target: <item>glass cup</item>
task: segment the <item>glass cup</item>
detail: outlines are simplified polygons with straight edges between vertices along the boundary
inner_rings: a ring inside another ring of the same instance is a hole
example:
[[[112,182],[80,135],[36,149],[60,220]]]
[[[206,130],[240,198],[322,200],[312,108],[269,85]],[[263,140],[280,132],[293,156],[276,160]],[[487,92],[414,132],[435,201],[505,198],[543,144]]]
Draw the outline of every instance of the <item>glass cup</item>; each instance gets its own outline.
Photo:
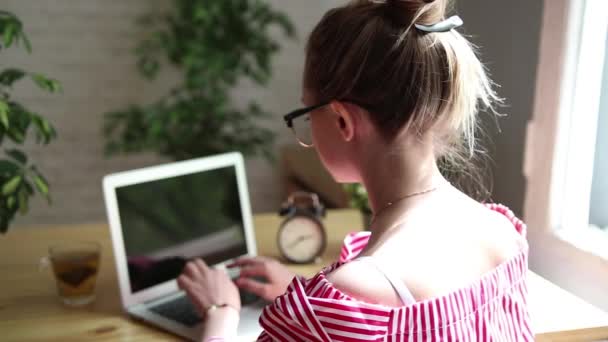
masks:
[[[95,286],[100,262],[101,246],[95,242],[67,242],[54,245],[49,248],[49,255],[42,258],[40,264],[41,268],[46,268],[51,266],[56,280],[59,296],[65,305],[72,306],[82,306],[93,302],[95,298]]]

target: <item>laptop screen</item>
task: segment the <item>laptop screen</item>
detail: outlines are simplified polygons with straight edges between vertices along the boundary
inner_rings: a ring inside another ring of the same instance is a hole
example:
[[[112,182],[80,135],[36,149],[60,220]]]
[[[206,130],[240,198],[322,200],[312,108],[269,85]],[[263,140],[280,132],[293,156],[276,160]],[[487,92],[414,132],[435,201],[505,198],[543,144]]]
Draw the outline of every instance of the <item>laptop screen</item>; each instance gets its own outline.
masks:
[[[216,264],[246,254],[247,250],[235,167],[231,166],[194,173],[116,188],[116,193],[132,292],[136,292],[176,278],[181,272],[186,262],[190,259],[200,257],[208,264]]]

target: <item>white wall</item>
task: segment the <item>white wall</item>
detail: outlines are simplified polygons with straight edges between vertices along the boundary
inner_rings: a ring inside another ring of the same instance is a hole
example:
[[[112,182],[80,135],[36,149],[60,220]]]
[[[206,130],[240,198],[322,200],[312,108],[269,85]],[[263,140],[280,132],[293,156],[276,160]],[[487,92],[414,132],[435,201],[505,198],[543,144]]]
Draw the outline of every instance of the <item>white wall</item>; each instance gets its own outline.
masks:
[[[27,216],[19,218],[16,225],[60,224],[105,221],[105,215],[101,190],[101,178],[107,173],[139,167],[161,162],[155,155],[103,158],[102,113],[110,110],[122,108],[131,103],[146,103],[164,92],[162,82],[151,84],[144,81],[136,72],[132,50],[144,33],[133,23],[138,16],[154,8],[165,8],[171,5],[169,0],[88,0],[84,1],[64,0],[41,1],[33,0],[2,0],[0,8],[16,13],[23,21],[34,48],[34,53],[28,57],[23,51],[11,50],[0,53],[1,66],[18,66],[46,73],[62,82],[64,87],[63,95],[47,96],[26,85],[16,89],[19,98],[31,108],[47,116],[58,127],[58,139],[45,148],[28,145],[26,149],[49,179],[54,203],[50,206],[40,199],[35,199]],[[278,145],[291,140],[290,133],[283,127],[282,114],[300,105],[300,80],[304,57],[304,43],[308,33],[327,8],[329,1],[317,0],[273,0],[271,4],[289,14],[297,28],[299,40],[284,42],[282,50],[274,62],[274,76],[267,90],[244,85],[236,93],[244,97],[254,96],[267,108],[275,114],[275,119],[263,124],[278,132]],[[276,166],[268,164],[265,160],[249,160],[247,166],[253,211],[275,211],[280,202]]]
[[[24,81],[17,87],[16,92],[25,105],[49,118],[55,125],[58,131],[58,139],[46,147],[28,145],[26,149],[32,158],[50,181],[53,200],[53,205],[49,206],[39,198],[35,199],[28,215],[18,219],[17,225],[100,221],[104,219],[104,211],[101,193],[101,177],[108,172],[136,167],[157,162],[157,158],[150,156],[142,156],[107,160],[103,158],[103,142],[101,134],[102,112],[123,107],[128,104],[149,99],[156,91],[142,81],[134,71],[132,53],[134,43],[142,37],[142,32],[133,23],[133,19],[151,6],[163,6],[165,1],[75,1],[63,0],[45,1],[3,0],[0,8],[14,12],[22,19],[33,46],[33,55],[27,55],[23,50],[11,49],[0,53],[2,66],[16,66],[44,73],[61,81],[65,90],[61,95],[45,95]]]

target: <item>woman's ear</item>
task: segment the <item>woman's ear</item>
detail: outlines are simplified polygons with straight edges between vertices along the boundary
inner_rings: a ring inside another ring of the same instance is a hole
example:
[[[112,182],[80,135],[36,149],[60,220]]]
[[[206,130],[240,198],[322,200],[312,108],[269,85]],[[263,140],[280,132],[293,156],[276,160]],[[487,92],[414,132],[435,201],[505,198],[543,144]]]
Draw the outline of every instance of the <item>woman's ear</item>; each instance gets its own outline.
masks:
[[[350,141],[354,138],[355,134],[355,121],[354,114],[350,108],[346,106],[342,103],[338,101],[332,101],[329,106],[336,115],[335,123],[342,136],[345,141]]]

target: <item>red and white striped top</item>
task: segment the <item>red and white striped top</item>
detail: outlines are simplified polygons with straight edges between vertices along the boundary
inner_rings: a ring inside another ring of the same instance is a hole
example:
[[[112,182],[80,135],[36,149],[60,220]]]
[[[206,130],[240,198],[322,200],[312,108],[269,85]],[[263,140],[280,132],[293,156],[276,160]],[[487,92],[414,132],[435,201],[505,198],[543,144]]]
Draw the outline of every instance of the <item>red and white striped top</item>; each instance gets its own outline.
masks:
[[[369,231],[350,234],[346,237],[339,261],[326,268],[309,280],[299,277],[294,278],[286,293],[264,309],[260,322],[264,330],[257,341],[496,341],[534,341],[527,305],[527,289],[526,282],[528,245],[517,255],[503,263],[470,286],[456,290],[448,294],[401,307],[392,307],[359,301],[341,292],[327,280],[326,275],[355,257],[366,245],[370,235]],[[527,226],[503,205],[489,204],[489,208],[506,216],[520,234],[525,235]]]

